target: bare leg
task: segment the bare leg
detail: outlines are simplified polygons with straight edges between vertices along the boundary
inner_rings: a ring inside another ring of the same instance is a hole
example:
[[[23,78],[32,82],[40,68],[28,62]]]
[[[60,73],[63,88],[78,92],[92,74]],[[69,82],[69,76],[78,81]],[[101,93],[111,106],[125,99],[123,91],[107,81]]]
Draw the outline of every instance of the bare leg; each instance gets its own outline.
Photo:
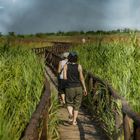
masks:
[[[79,112],[74,110],[73,123],[73,125],[76,125],[77,123],[76,118],[77,120],[78,113]]]
[[[65,105],[65,94],[61,94],[62,101]]]
[[[67,111],[68,109],[69,116],[73,116],[73,107],[71,106],[67,106]]]

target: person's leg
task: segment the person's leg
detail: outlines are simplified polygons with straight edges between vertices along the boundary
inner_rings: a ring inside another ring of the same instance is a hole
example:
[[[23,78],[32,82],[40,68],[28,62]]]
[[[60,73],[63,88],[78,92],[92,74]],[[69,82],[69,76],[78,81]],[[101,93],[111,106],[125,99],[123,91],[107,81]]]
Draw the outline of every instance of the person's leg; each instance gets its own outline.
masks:
[[[67,106],[67,108],[69,115],[69,121],[73,121],[73,107],[71,106]]]
[[[78,110],[74,110],[73,119],[73,125],[76,125],[77,123]]]
[[[74,112],[73,121],[73,125],[76,125],[77,124],[77,120],[78,114],[79,111],[78,111],[80,107],[82,99],[82,88],[80,87],[76,87],[75,90],[76,94],[74,100]]]
[[[61,94],[61,98],[63,103],[65,104],[65,94],[63,94],[65,93]]]
[[[65,82],[66,82],[63,78],[61,81],[61,89],[62,91],[61,96],[63,104],[65,104]]]
[[[66,95],[65,93],[66,96],[65,96],[67,107],[68,112],[69,116],[69,120],[72,121],[73,121],[73,103],[74,93],[73,95],[74,91],[73,93],[73,88],[66,88],[66,93],[65,91]]]
[[[58,79],[58,100],[60,104],[62,102],[62,98],[61,93],[62,95],[62,91],[61,86],[62,88],[61,83],[61,79]]]

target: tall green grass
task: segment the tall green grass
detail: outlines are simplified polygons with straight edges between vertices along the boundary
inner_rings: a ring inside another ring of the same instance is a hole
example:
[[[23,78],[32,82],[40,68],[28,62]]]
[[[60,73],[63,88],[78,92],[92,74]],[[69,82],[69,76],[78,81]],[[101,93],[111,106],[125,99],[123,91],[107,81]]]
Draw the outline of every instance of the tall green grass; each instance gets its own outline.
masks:
[[[47,134],[48,134],[47,136],[48,140],[59,140],[60,138],[58,130],[59,121],[58,116],[58,111],[59,107],[58,100],[56,94],[57,94],[55,90],[51,87],[51,92],[52,90],[51,95],[51,105],[49,109],[49,113],[48,124],[48,130]]]
[[[35,110],[38,103],[40,99],[41,93],[43,87],[44,75],[44,69],[43,71],[44,64],[40,61],[38,59],[35,54],[33,54],[30,50],[23,48],[18,47],[14,48],[4,45],[6,46],[0,46],[0,140],[19,140],[23,131],[25,128],[32,114]]]
[[[109,43],[104,43],[100,40],[94,44],[89,44],[81,45],[77,48],[75,48],[79,55],[79,60],[82,65],[84,69],[91,71],[94,75],[98,76],[109,83],[117,92],[127,100],[135,112],[140,112],[140,101],[139,103],[140,97],[140,64],[140,49],[135,34],[132,34],[127,42],[122,42],[116,41]],[[117,109],[117,111],[120,115],[121,110],[121,106],[119,102],[120,101],[112,101],[112,106],[111,107],[108,105],[109,101],[105,99],[107,99],[106,92],[105,93],[103,89],[100,89],[105,87],[100,86],[97,90],[98,94],[97,92],[98,99],[92,100],[93,99],[94,99],[90,94],[86,103],[89,104],[90,108],[92,107],[93,112],[96,113],[101,120],[102,121],[106,123],[105,129],[109,134],[112,138],[114,131],[115,133],[115,114],[110,112]],[[96,103],[98,102],[100,106],[94,109],[95,105],[95,101]]]
[[[98,76],[112,85],[113,88],[117,90],[118,93],[122,96],[127,99],[127,100],[132,106],[135,111],[140,112],[140,107],[139,109],[140,104],[139,102],[140,96],[139,98],[140,92],[140,85],[139,87],[140,81],[140,50],[139,46],[135,42],[135,40],[130,40],[130,41],[122,43],[118,42],[116,42],[105,44],[100,43],[102,42],[95,44],[91,44],[80,46],[76,49],[79,55],[79,60],[81,64],[82,64],[84,68],[90,71],[94,74]]]

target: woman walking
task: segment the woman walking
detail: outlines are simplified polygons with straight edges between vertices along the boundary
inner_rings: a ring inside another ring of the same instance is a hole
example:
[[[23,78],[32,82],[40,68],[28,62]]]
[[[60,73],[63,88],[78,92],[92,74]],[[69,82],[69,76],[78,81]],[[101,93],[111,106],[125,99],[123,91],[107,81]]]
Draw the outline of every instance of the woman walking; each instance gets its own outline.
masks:
[[[70,52],[68,58],[68,62],[64,67],[64,79],[67,81],[65,86],[66,98],[67,109],[69,114],[69,121],[74,125],[78,124],[77,123],[76,119],[77,119],[79,108],[81,104],[83,93],[85,97],[87,94],[86,86],[85,85],[84,78],[82,70],[82,66],[79,64],[77,64],[78,56],[76,52]]]
[[[63,56],[63,60],[59,62],[58,71],[58,77],[59,75],[58,82],[58,97],[59,97],[62,104],[64,105],[65,103],[65,81],[63,77],[63,73],[64,65],[67,63],[68,59],[67,58],[69,54],[70,53],[67,52],[63,53],[62,58]]]

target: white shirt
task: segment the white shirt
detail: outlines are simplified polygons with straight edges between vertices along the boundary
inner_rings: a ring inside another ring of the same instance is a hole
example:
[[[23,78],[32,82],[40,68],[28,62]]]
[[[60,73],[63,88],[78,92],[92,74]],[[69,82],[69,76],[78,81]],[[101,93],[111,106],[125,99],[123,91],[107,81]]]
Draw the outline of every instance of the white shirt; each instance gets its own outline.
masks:
[[[64,61],[63,59],[60,63],[61,65],[61,69],[62,71],[60,75],[60,79],[64,79],[63,76],[63,72],[62,68],[64,68],[64,66],[67,62],[68,60],[66,58]]]

